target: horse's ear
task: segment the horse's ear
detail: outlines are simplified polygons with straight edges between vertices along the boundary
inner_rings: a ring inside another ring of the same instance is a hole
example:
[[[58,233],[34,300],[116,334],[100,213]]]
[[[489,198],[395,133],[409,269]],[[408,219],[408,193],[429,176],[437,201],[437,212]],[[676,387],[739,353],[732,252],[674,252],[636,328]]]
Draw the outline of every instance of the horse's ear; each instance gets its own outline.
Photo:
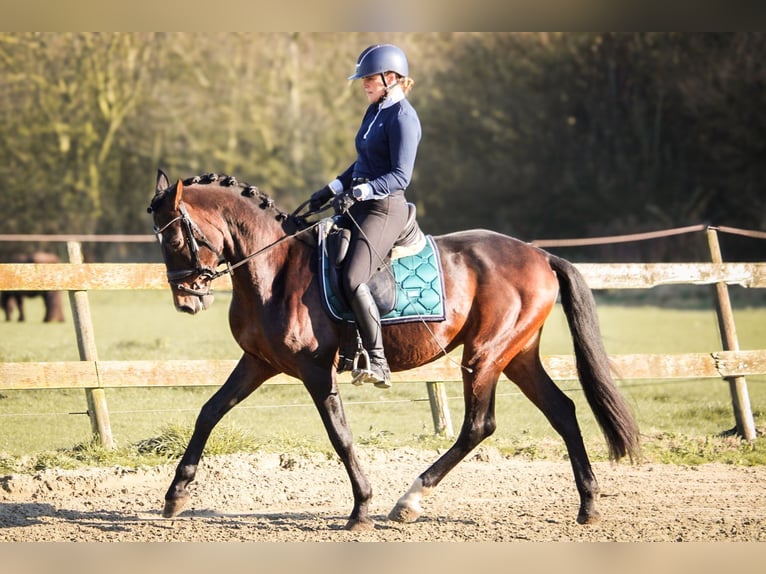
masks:
[[[170,186],[168,176],[160,169],[158,169],[156,184],[156,188],[155,193],[158,194],[166,190]]]
[[[174,210],[178,210],[182,199],[183,191],[183,184],[181,179],[178,179],[173,194]]]

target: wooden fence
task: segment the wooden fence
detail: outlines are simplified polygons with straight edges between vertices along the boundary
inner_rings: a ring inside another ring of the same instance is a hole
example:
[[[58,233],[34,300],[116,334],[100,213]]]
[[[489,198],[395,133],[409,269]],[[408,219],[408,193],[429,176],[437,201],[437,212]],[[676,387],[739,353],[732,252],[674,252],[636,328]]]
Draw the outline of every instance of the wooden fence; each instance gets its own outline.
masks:
[[[106,447],[113,444],[104,389],[114,387],[180,386],[179,380],[189,385],[222,384],[237,362],[231,360],[100,361],[97,356],[87,296],[88,290],[167,289],[164,264],[83,264],[79,241],[68,241],[70,263],[52,264],[0,264],[0,290],[64,290],[69,292],[81,361],[63,362],[0,363],[0,389],[79,388],[85,389],[92,428]],[[679,284],[712,285],[716,293],[716,308],[723,349],[707,353],[614,355],[610,357],[618,373],[625,379],[719,378],[728,380],[738,434],[751,441],[756,436],[745,376],[766,374],[766,350],[739,350],[727,285],[736,284],[753,288],[766,288],[766,263],[722,263],[715,228],[706,231],[711,252],[711,263],[577,264],[592,289],[646,289],[660,285]],[[443,382],[462,380],[459,366],[445,358],[420,368],[393,374],[393,382],[426,382],[436,432],[452,436],[453,430]],[[551,355],[542,358],[551,378],[561,380],[577,379],[573,356]],[[296,380],[283,375],[269,380],[266,384],[297,384]],[[220,290],[231,289],[229,278],[224,275],[215,286]],[[348,378],[340,375],[340,383],[347,382]]]

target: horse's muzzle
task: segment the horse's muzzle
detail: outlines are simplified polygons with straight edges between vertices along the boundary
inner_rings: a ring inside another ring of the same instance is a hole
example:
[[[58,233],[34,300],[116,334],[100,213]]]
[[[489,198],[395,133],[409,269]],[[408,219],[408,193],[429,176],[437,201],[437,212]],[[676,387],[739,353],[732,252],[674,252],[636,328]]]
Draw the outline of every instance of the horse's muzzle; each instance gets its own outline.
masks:
[[[199,297],[177,297],[175,303],[176,309],[180,312],[187,313],[193,315],[208,308],[212,305],[214,298],[212,294]]]
[[[210,307],[214,300],[214,296],[208,285],[203,289],[199,289],[195,284],[191,288],[182,284],[176,284],[174,291],[174,300],[176,309],[180,312],[187,313],[193,315]]]

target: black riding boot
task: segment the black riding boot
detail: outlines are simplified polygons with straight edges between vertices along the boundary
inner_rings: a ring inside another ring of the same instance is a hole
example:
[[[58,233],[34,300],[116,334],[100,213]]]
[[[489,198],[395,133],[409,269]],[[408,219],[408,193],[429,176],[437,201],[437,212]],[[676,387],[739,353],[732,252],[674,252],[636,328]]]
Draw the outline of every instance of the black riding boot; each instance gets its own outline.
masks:
[[[378,388],[387,388],[391,387],[389,366],[384,354],[381,325],[378,308],[370,292],[368,285],[363,283],[359,285],[351,298],[350,304],[356,319],[357,325],[367,357],[366,365],[362,369],[356,362],[352,371],[352,384],[359,385],[365,382],[373,382]]]

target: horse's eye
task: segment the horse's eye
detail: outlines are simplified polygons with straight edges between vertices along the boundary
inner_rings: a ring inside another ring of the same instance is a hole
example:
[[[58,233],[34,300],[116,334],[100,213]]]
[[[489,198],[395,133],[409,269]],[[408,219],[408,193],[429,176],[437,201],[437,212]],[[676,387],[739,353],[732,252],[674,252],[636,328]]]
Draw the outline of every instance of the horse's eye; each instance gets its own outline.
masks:
[[[175,235],[167,240],[167,245],[171,248],[175,249],[179,249],[183,247],[184,243],[183,238],[177,235]]]

